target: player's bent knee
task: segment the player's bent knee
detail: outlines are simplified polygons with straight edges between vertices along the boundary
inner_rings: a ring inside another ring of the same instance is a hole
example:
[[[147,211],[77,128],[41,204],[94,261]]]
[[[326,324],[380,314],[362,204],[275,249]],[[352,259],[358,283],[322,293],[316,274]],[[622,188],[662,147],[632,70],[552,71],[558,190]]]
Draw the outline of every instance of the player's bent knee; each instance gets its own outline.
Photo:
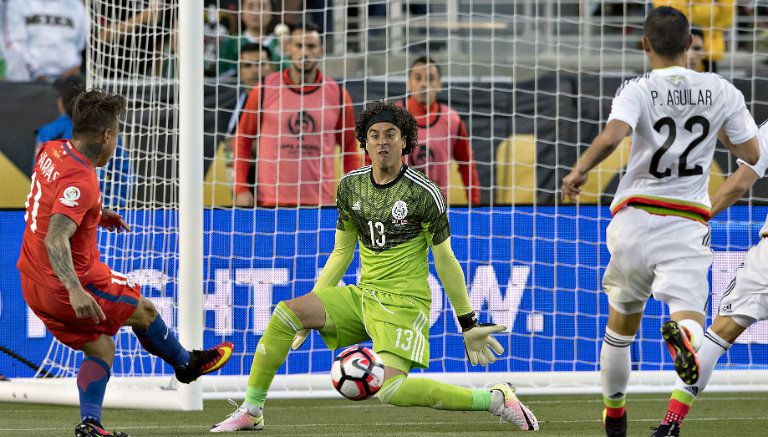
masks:
[[[149,325],[155,320],[158,315],[157,309],[151,301],[143,297],[139,300],[139,304],[134,312],[126,322],[125,324],[139,330],[144,330],[148,329]]]
[[[85,344],[82,349],[85,355],[99,358],[108,363],[111,363],[114,357],[116,349],[114,339],[110,336],[102,334],[95,340]]]
[[[314,293],[310,293],[302,296],[281,302],[290,309],[302,323],[303,328],[308,329],[320,329],[324,327],[325,323],[325,308],[320,299]]]

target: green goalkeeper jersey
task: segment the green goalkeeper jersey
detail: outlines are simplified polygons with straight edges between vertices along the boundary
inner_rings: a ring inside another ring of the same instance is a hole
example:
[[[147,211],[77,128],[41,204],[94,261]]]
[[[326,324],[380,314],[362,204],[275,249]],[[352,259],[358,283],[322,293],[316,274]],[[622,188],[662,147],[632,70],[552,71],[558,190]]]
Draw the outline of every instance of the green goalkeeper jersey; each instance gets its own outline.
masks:
[[[338,220],[337,230],[357,233],[361,264],[360,287],[415,297],[429,301],[431,297],[429,282],[428,247],[437,245],[449,238],[450,232],[445,202],[440,189],[423,174],[404,165],[396,179],[382,186],[374,182],[371,167],[367,166],[351,172],[341,179],[337,193]]]

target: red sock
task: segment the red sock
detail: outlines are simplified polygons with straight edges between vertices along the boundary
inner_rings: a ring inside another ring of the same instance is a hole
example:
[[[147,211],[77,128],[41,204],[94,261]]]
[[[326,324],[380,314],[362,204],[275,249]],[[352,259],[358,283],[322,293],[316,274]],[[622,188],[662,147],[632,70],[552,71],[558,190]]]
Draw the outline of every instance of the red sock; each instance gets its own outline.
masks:
[[[624,406],[617,408],[606,407],[606,416],[612,418],[621,418],[625,413],[625,408]]]
[[[670,399],[668,411],[665,417],[662,422],[662,424],[666,424],[673,423],[681,424],[685,417],[689,413],[690,406],[683,403],[675,399]]]

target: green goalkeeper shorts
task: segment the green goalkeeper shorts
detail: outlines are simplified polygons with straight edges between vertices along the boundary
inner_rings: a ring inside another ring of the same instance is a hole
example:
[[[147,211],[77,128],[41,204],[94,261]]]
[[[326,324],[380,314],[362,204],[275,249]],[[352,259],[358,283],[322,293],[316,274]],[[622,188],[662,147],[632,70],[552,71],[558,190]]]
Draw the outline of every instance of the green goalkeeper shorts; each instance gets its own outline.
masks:
[[[336,329],[324,329],[319,331],[329,349],[337,349],[369,340],[373,341],[373,349],[376,353],[387,352],[411,362],[411,368],[427,368],[429,361],[429,344],[428,339],[430,302],[390,293],[360,288],[353,285],[341,287],[327,287],[313,291],[323,303],[327,314]],[[399,369],[406,371],[411,369]]]

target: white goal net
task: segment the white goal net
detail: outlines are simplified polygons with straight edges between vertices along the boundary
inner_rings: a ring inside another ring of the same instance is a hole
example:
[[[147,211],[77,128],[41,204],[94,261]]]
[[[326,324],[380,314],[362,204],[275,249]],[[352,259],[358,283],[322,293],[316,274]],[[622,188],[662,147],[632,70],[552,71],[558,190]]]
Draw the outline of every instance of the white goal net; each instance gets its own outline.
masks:
[[[606,121],[612,97],[622,80],[644,73],[649,67],[639,44],[647,5],[645,1],[373,1],[206,1],[203,16],[203,84],[179,80],[179,0],[87,0],[91,31],[88,43],[88,84],[121,93],[130,101],[123,132],[123,147],[132,164],[136,183],[128,200],[104,199],[122,212],[134,232],[119,236],[101,234],[100,247],[107,263],[142,284],[143,294],[155,302],[169,326],[178,328],[179,264],[187,254],[179,252],[179,214],[191,214],[203,223],[203,323],[199,328],[205,345],[231,340],[238,351],[225,368],[202,383],[206,397],[242,396],[255,347],[277,302],[308,293],[332,248],[337,210],[319,192],[334,185],[351,161],[364,155],[345,144],[344,97],[327,83],[336,82],[349,93],[355,113],[374,100],[417,101],[417,83],[409,74],[411,62],[424,55],[440,66],[439,113],[428,115],[423,130],[439,129],[444,120],[450,141],[426,140],[408,161],[420,168],[443,167],[454,250],[465,272],[471,302],[482,320],[510,327],[498,337],[507,353],[486,369],[469,366],[454,314],[433,269],[428,375],[478,386],[502,379],[518,383],[522,392],[598,392],[599,354],[608,307],[600,279],[608,260],[604,231],[610,218],[608,207],[628,157],[628,141],[591,175],[578,206],[560,203],[559,183]],[[727,45],[716,63],[717,71],[742,90],[758,124],[768,118],[768,72],[760,10],[740,7],[720,30]],[[712,222],[712,309],[716,307],[768,211],[768,184],[759,182],[746,200]],[[179,159],[187,146],[179,140],[179,97],[190,89],[202,89],[204,180],[199,183],[205,209],[179,212]],[[658,330],[668,315],[663,305],[651,299],[632,351],[634,390],[669,390],[675,375]],[[275,383],[275,395],[328,395],[332,389],[328,372],[334,355],[315,332],[300,350],[291,352]],[[721,361],[712,383],[719,389],[754,388],[768,379],[768,328],[759,322],[746,333]],[[130,332],[119,333],[114,379],[145,387],[156,384],[174,392],[173,369],[142,351]],[[297,49],[281,32],[280,23],[313,22],[320,27],[324,54],[317,59],[323,82],[285,85]],[[74,376],[80,357],[54,341],[43,368],[58,376]],[[252,114],[248,123],[236,115],[247,102],[253,70],[277,72],[265,77],[259,104],[279,108]],[[717,151],[709,188],[716,189],[736,164],[722,148]],[[338,140],[332,152],[312,142],[325,135]],[[286,114],[290,99],[302,99],[308,109]],[[343,281],[354,284],[359,264],[356,258]],[[261,43],[252,53],[240,54],[244,44]],[[294,149],[272,153],[259,143]],[[323,169],[314,181],[307,178],[314,164]],[[245,147],[236,139],[238,130],[252,142]],[[249,192],[254,206],[232,206],[245,201]],[[280,174],[278,168],[297,169],[299,174]],[[264,132],[252,129],[256,118]]]

